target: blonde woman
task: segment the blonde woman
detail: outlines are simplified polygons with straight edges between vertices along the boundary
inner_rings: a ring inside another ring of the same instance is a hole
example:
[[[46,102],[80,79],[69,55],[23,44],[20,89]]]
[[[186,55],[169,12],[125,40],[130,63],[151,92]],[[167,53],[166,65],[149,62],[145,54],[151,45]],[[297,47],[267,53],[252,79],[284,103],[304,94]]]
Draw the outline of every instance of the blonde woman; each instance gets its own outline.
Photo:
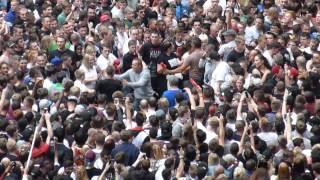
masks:
[[[76,166],[75,171],[75,176],[77,180],[89,180],[86,169],[84,166]]]
[[[79,69],[83,71],[84,71],[85,76],[84,79],[84,83],[88,89],[93,89],[95,88],[95,84],[98,79],[98,75],[95,63],[95,56],[89,55],[90,54],[85,54],[83,58],[82,63]]]

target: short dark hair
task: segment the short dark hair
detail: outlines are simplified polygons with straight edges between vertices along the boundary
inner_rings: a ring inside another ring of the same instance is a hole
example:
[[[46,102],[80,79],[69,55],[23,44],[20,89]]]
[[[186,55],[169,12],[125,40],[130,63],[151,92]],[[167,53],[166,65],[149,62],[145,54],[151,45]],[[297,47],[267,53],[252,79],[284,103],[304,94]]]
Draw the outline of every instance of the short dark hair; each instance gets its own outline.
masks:
[[[191,45],[195,47],[196,48],[201,48],[202,43],[201,42],[200,38],[197,37],[193,37],[191,41]]]
[[[107,75],[113,77],[115,73],[114,67],[112,66],[108,66],[106,69],[106,71]]]

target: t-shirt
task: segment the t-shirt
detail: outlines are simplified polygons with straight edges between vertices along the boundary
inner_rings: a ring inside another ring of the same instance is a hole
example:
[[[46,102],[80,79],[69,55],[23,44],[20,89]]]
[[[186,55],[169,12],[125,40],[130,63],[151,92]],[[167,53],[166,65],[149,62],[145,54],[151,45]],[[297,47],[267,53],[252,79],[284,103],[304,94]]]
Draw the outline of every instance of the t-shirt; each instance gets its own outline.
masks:
[[[175,55],[176,54],[171,53],[169,57],[166,53],[161,53],[158,58],[158,60],[157,64],[161,64],[162,63],[166,65],[166,68],[170,70],[173,69],[177,68],[179,64],[179,62]],[[166,75],[160,74],[158,74],[158,77],[165,79],[166,79]]]
[[[103,56],[103,54],[100,55],[97,59],[97,65],[101,70],[105,70],[108,66],[113,66],[114,62],[117,58],[111,53],[109,53],[107,58]]]
[[[96,88],[96,92],[99,93],[105,94],[107,97],[107,101],[111,102],[112,100],[112,94],[116,91],[121,91],[122,87],[121,81],[112,79],[103,79],[105,80],[101,80],[97,81]]]
[[[229,53],[229,55],[227,57],[227,62],[231,62],[238,63],[241,59],[242,58],[244,57],[244,50],[243,52],[239,52],[234,49]]]
[[[40,156],[44,155],[49,152],[49,145],[47,144],[42,144],[38,147],[34,147],[32,151],[32,158],[40,157]]]
[[[98,76],[97,71],[95,66],[93,66],[93,67],[89,69],[87,68],[83,65],[81,65],[79,69],[83,70],[85,73],[85,79],[90,79],[97,78]],[[96,82],[94,81],[95,82],[91,82],[87,84],[86,85],[87,88],[94,89],[95,87]]]
[[[201,50],[196,50],[190,54],[185,60],[184,63],[189,66],[190,66],[189,73],[189,77],[193,79],[198,82],[200,82],[202,79],[202,72],[200,68],[199,67],[199,63],[203,53],[202,52]]]
[[[175,100],[176,94],[180,92],[182,92],[182,90],[178,89],[170,89],[172,90],[168,90],[163,93],[163,97],[165,97],[168,101],[169,103],[169,107],[174,107],[176,103]]]
[[[137,54],[133,54],[129,52],[127,53],[123,56],[122,65],[121,73],[123,73],[130,69],[132,64],[133,59],[139,56],[135,55]]]
[[[143,60],[148,67],[150,71],[151,77],[157,77],[157,65],[158,57],[160,56],[161,52],[161,46],[159,45],[154,45],[150,43],[146,43],[141,47],[140,52],[139,52],[142,57]]]

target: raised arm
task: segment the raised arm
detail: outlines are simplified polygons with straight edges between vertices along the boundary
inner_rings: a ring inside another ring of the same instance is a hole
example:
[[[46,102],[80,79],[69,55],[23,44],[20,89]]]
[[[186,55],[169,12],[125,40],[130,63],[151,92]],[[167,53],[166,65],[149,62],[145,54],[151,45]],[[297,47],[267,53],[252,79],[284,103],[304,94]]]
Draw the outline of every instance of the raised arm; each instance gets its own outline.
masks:
[[[50,119],[50,115],[47,111],[45,115],[45,120],[47,128],[48,134],[46,141],[46,145],[47,143],[49,146],[50,142],[50,141],[53,136],[53,132],[51,123]]]
[[[246,121],[245,124],[244,130],[241,137],[239,148],[239,154],[242,153],[243,149],[244,149],[245,137],[247,133],[248,128],[248,124]]]
[[[237,108],[237,115],[236,120],[242,120],[242,110],[243,102],[245,99],[245,94],[244,91],[241,95],[240,101]]]
[[[219,120],[219,145],[224,146],[225,133],[224,124],[224,118],[222,114],[221,113]]]
[[[287,103],[288,91],[289,90],[285,89],[284,96],[283,96],[282,111],[282,117],[286,117],[285,116],[287,113]]]
[[[191,106],[191,110],[195,110],[196,109],[196,105],[193,94],[191,92],[190,88],[184,88],[184,89],[187,94],[188,95]]]

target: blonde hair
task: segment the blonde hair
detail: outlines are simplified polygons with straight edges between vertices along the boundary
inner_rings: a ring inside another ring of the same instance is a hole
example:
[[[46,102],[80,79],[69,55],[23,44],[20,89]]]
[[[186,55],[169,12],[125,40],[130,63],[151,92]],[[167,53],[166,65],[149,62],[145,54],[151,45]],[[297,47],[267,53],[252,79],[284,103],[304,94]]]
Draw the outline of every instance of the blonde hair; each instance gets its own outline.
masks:
[[[92,55],[88,54],[85,54],[83,58],[82,63],[87,69],[91,69],[93,67],[90,67],[89,61],[91,57],[92,59]]]
[[[84,166],[77,166],[79,167],[75,168],[76,179],[81,180],[89,180],[86,169]]]
[[[157,144],[153,144],[152,149],[154,158],[157,160],[163,159],[164,157],[163,151],[162,151],[161,147]]]

